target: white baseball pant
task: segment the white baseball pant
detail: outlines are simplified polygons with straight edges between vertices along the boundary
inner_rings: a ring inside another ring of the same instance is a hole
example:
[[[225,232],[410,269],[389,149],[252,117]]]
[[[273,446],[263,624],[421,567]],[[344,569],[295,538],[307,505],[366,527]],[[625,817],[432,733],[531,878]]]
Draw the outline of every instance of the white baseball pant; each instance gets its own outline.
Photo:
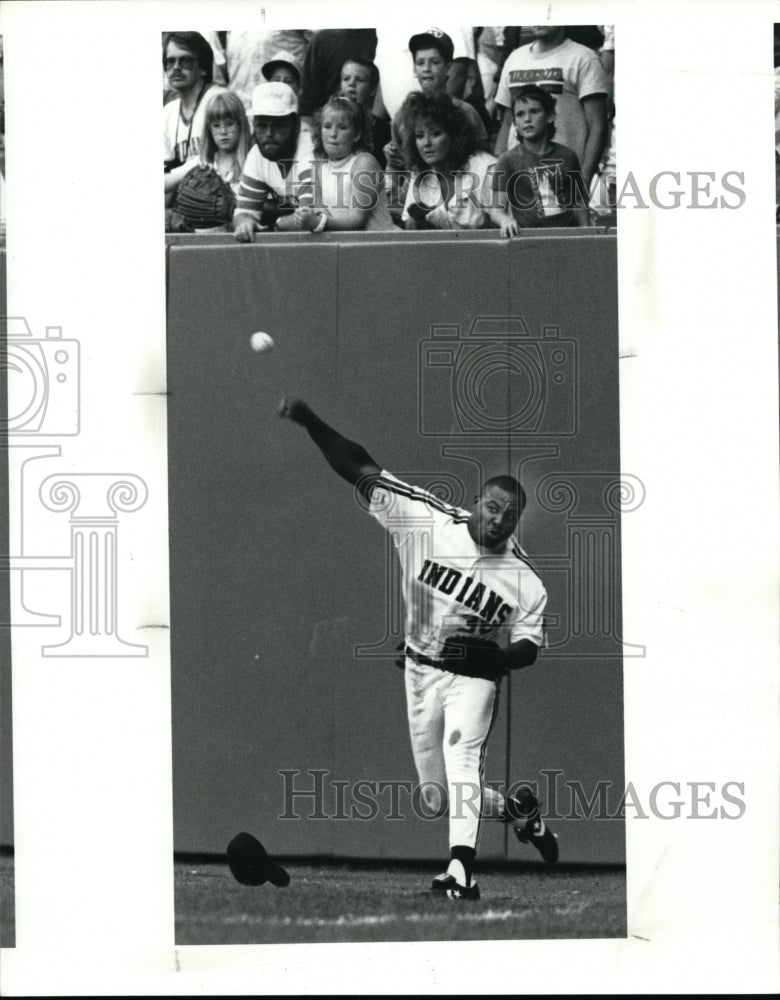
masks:
[[[484,763],[488,738],[498,707],[498,682],[460,675],[419,663],[407,655],[405,659],[405,676],[408,720],[413,753],[424,804],[430,812],[442,815],[449,808],[449,847],[458,845],[477,848],[485,798],[489,813],[504,803],[494,802],[495,795],[484,796]],[[441,793],[446,788],[446,800]]]

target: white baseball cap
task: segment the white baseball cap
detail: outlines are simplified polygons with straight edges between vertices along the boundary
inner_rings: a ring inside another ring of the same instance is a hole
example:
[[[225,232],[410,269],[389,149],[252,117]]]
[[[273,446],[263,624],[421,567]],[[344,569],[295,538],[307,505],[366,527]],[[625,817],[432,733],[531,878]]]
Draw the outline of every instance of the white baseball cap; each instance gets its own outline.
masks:
[[[266,80],[269,80],[274,70],[279,66],[286,66],[291,68],[295,73],[300,85],[301,79],[301,69],[294,57],[289,52],[281,51],[276,53],[273,57],[262,66],[262,73]]]
[[[298,101],[293,89],[283,82],[268,82],[255,85],[253,92],[250,112],[252,116],[259,116],[283,117],[298,112]]]

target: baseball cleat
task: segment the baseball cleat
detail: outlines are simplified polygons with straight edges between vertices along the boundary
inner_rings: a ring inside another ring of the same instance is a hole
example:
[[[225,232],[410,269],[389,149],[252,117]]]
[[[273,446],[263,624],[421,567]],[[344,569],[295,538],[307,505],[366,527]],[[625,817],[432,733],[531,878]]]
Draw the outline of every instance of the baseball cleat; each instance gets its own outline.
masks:
[[[522,843],[531,843],[540,853],[544,861],[550,864],[556,863],[559,855],[557,836],[546,825],[540,818],[536,820],[529,820],[523,828],[516,827],[514,828],[518,841]]]
[[[508,821],[523,821],[521,825],[513,827],[519,843],[531,843],[540,853],[545,862],[552,865],[558,861],[559,849],[557,837],[544,822],[540,815],[539,802],[529,787],[523,786],[518,791],[517,795],[507,797],[505,810]]]
[[[444,891],[451,883],[455,881],[454,877],[446,872],[438,875],[433,879],[431,886],[431,890],[436,891]]]
[[[473,882],[468,886],[464,886],[458,883],[454,876],[444,873],[435,877],[432,882],[431,888],[434,892],[446,894],[447,898],[454,899],[480,899],[480,894],[478,883]]]

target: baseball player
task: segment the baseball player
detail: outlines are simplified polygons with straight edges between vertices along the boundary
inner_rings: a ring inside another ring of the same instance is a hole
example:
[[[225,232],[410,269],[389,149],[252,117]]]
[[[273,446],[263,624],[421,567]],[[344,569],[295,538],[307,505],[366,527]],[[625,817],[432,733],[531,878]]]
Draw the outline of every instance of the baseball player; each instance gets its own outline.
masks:
[[[513,534],[526,500],[521,485],[509,475],[487,480],[471,513],[443,502],[430,493],[407,484],[382,469],[360,445],[348,440],[320,419],[302,399],[282,399],[279,415],[303,426],[334,470],[357,489],[369,511],[393,536],[401,565],[403,594],[406,606],[405,680],[410,737],[424,803],[434,814],[449,814],[450,861],[447,870],[433,880],[432,889],[452,899],[479,899],[479,886],[472,877],[482,818],[510,821],[520,841],[532,843],[548,863],[558,859],[557,839],[540,817],[539,804],[528,785],[506,797],[484,785],[484,759],[491,726],[496,715],[500,680],[507,671],[532,665],[543,642],[543,614],[547,597],[544,585],[528,563]]]

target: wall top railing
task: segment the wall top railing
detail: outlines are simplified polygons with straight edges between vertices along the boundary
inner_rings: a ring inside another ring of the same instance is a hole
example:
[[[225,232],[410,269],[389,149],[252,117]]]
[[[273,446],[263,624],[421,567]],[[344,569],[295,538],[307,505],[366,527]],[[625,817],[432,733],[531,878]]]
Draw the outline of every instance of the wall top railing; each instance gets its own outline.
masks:
[[[410,243],[450,243],[460,240],[472,242],[511,242],[501,237],[497,229],[486,230],[428,231],[363,232],[353,231],[324,232],[320,234],[280,232],[256,233],[253,241],[255,245],[268,245],[281,242],[310,244],[317,243],[358,244],[362,243],[381,244]],[[556,239],[590,237],[598,236],[616,238],[617,226],[600,227],[581,227],[525,229],[513,240],[548,238]],[[238,245],[232,233],[188,233],[174,234],[166,233],[165,238],[166,246],[177,246]]]

